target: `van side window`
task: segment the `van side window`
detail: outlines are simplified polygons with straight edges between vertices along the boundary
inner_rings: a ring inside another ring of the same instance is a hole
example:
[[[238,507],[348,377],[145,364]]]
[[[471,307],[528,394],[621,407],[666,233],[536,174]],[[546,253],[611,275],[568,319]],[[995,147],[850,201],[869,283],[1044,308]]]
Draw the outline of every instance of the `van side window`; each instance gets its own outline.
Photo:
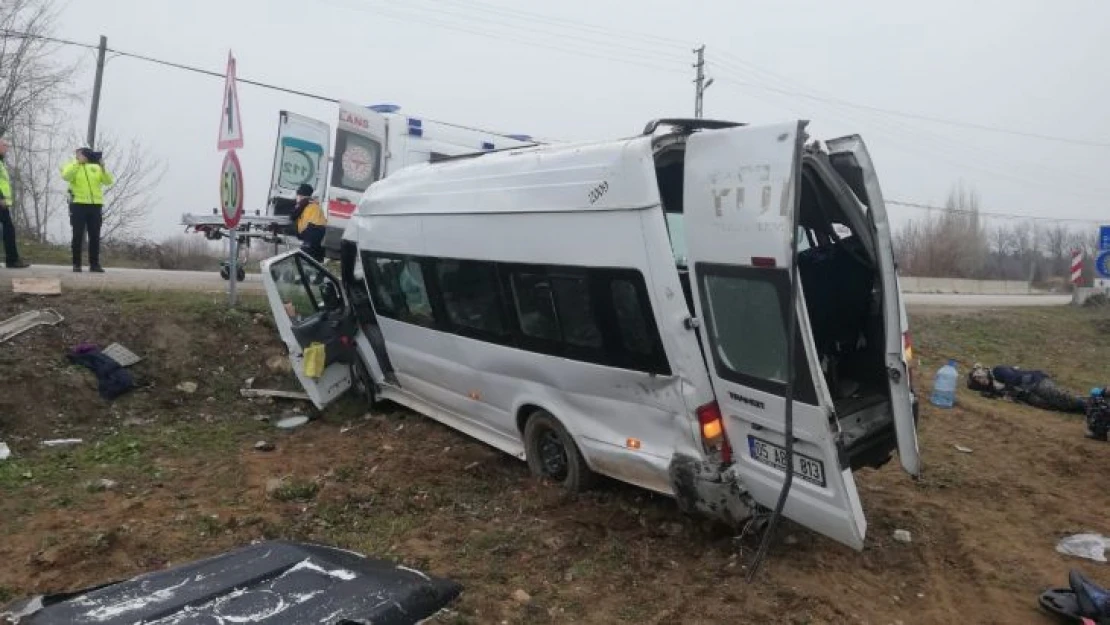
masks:
[[[610,288],[614,310],[624,350],[633,354],[644,356],[651,355],[655,349],[655,340],[648,331],[649,326],[634,283],[624,279],[616,279],[610,282]]]
[[[421,264],[418,260],[392,257],[371,257],[369,266],[374,286],[371,293],[376,311],[383,316],[401,321],[429,327],[434,326],[434,316],[425,284]]]
[[[594,307],[590,295],[589,282],[585,278],[566,276],[552,276],[552,285],[554,290],[556,309],[564,341],[572,345],[588,348],[601,348],[603,344],[602,334],[596,323]]]
[[[438,282],[449,321],[454,325],[491,334],[502,335],[506,334],[506,326],[500,297],[498,277],[496,267],[493,263],[467,260],[436,260],[435,265]]]
[[[602,334],[597,324],[588,281],[585,277],[520,273],[513,275],[513,289],[522,332],[529,337],[562,342],[569,345],[582,348],[600,349],[603,345]]]
[[[556,341],[561,339],[551,283],[545,275],[519,273],[512,275],[512,287],[515,305],[522,333],[529,337]]]

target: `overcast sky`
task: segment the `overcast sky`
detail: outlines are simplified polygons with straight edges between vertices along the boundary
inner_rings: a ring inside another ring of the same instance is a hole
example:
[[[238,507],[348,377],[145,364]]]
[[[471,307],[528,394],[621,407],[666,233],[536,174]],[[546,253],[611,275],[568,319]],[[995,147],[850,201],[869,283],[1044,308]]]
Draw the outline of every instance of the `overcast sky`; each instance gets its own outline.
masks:
[[[1110,144],[1109,3],[1102,0],[933,1],[924,3],[866,1],[614,0],[565,0],[555,3],[532,0],[188,0],[94,0],[65,4],[54,35],[94,43],[104,33],[110,47],[223,72],[229,47],[235,51],[240,76],[361,103],[397,102],[410,115],[559,140],[612,138],[634,134],[655,116],[693,116],[693,46],[707,44],[708,74],[717,80],[706,93],[706,116],[758,123],[803,118],[812,120],[811,133],[821,138],[860,132],[870,145],[888,199],[941,204],[952,184],[961,178],[981,192],[984,211],[1110,220],[1109,147],[1081,145],[950,126],[841,104],[837,101],[1025,132]],[[220,156],[215,148],[223,81],[119,56],[107,63],[99,128],[121,139],[136,138],[169,166],[147,226],[152,239],[178,233],[181,212],[205,212],[217,205]],[[279,110],[289,110],[335,123],[336,105],[241,84],[247,207],[264,209]],[[80,84],[90,94],[95,54],[84,49],[60,52],[81,60]],[[921,215],[921,211],[893,207],[896,221]],[[75,125],[83,129],[87,112],[75,109]]]

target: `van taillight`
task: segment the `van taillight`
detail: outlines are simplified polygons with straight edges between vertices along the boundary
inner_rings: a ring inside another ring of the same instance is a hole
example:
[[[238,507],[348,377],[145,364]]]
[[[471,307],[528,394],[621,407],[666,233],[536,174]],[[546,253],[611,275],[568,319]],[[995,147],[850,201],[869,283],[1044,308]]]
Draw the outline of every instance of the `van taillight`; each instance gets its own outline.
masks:
[[[725,431],[723,417],[718,403],[714,401],[696,409],[702,441],[707,451],[719,454],[722,463],[730,463],[732,454],[731,447]]]
[[[903,333],[902,337],[904,358],[908,364],[912,364],[913,356],[913,343],[911,334],[908,331]]]
[[[777,263],[774,257],[752,257],[751,260],[753,266],[759,268],[775,268]]]

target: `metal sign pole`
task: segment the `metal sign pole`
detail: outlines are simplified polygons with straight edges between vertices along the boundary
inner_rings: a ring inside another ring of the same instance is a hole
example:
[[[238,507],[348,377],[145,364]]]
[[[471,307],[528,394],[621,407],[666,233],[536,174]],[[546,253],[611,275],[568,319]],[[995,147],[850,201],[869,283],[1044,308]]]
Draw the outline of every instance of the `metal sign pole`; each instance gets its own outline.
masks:
[[[237,303],[238,259],[238,228],[231,229],[229,268],[229,308],[235,308]]]

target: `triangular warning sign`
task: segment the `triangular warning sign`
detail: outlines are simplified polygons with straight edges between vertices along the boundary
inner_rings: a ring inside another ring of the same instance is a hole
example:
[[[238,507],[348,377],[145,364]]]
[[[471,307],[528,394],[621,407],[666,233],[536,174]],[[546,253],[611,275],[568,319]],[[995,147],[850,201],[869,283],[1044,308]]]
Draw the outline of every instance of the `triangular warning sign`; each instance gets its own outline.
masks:
[[[228,64],[224,90],[217,150],[241,149],[243,145],[243,132],[242,128],[236,78],[236,61],[229,50]]]

